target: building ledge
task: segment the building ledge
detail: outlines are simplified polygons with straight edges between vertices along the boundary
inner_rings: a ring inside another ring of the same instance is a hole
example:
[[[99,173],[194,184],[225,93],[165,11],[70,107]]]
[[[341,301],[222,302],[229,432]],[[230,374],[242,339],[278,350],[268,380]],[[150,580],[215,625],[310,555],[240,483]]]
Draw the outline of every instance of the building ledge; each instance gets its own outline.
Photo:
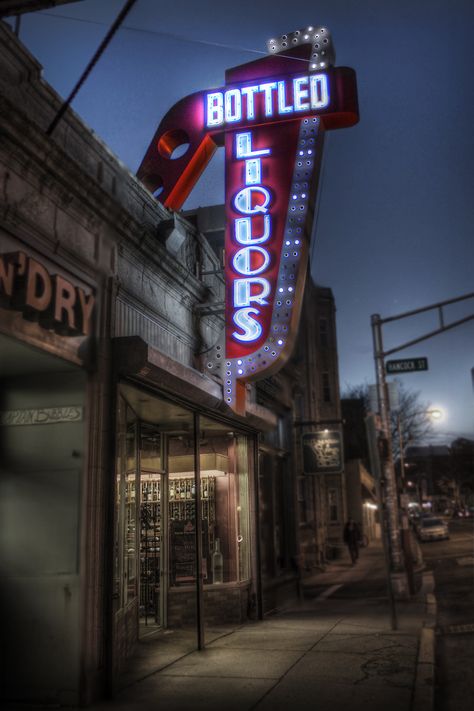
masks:
[[[167,394],[217,412],[245,426],[260,430],[271,430],[277,426],[277,416],[270,410],[254,403],[247,403],[246,416],[239,416],[224,403],[222,387],[211,378],[174,360],[156,348],[147,344],[139,335],[113,338],[113,360],[116,377],[130,378],[158,388]]]

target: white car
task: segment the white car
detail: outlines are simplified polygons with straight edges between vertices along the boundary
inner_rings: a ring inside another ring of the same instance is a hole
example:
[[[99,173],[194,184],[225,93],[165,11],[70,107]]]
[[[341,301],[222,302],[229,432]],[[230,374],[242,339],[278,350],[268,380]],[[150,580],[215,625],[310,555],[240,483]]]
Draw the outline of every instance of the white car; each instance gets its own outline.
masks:
[[[449,531],[447,523],[440,518],[430,517],[421,518],[417,527],[417,534],[420,541],[429,541],[434,540],[449,539]]]

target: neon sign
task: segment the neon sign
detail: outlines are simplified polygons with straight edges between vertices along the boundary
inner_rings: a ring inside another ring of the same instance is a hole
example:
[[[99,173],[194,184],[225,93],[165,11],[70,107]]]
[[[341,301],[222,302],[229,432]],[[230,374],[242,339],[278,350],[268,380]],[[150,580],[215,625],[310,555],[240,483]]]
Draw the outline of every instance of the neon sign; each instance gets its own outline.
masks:
[[[243,382],[265,376],[282,367],[291,352],[298,324],[307,266],[307,257],[313,222],[325,130],[354,125],[358,120],[357,91],[354,71],[346,67],[333,67],[335,57],[330,35],[325,27],[309,27],[268,42],[269,56],[227,71],[225,87],[196,93],[178,102],[161,121],[137,174],[165,206],[176,209],[181,207],[218,146],[225,146],[226,179],[226,253],[225,360],[209,359],[208,368],[221,369],[225,400],[231,407],[242,409],[238,402]],[[188,151],[180,158],[170,161],[175,147],[189,143]]]
[[[232,338],[240,342],[251,343],[257,340],[262,334],[262,327],[258,319],[261,312],[260,307],[269,305],[267,298],[271,293],[271,284],[264,276],[268,268],[271,260],[269,252],[264,245],[272,238],[271,205],[271,196],[269,190],[262,185],[262,159],[272,152],[267,148],[252,151],[252,132],[235,133],[235,152],[236,160],[245,161],[244,174],[244,186],[239,190],[232,200],[235,212],[241,216],[235,218],[231,229],[239,246],[232,259],[232,266],[238,276],[233,281],[233,292],[232,301],[234,310],[232,319],[237,329],[232,332]],[[263,216],[263,233],[259,233],[255,227],[255,221],[258,216]]]
[[[248,122],[266,118],[273,118],[296,112],[307,112],[326,108],[329,103],[328,75],[323,74],[304,76],[298,76],[288,81],[284,80],[268,82],[260,84],[208,93],[206,97],[206,127],[212,127],[244,121]],[[259,95],[262,95],[263,102],[259,102]],[[258,109],[262,110],[260,116]]]

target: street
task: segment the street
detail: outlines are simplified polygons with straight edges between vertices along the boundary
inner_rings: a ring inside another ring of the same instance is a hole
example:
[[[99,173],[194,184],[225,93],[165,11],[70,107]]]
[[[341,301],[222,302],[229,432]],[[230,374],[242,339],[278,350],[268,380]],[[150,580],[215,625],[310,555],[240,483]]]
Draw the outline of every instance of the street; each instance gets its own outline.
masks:
[[[474,678],[472,672],[474,665],[474,519],[458,519],[450,521],[450,539],[445,541],[422,543],[421,547],[426,565],[433,570],[435,581],[435,593],[437,601],[436,673],[435,711],[453,711],[468,706],[474,698]]]

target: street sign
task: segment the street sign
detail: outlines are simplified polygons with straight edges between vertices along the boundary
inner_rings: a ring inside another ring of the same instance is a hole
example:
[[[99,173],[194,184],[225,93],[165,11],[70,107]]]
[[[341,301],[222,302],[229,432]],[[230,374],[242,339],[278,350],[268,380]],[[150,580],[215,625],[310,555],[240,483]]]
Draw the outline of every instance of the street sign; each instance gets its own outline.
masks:
[[[428,360],[425,356],[420,358],[415,358],[386,361],[386,374],[400,374],[419,371],[428,371]]]

